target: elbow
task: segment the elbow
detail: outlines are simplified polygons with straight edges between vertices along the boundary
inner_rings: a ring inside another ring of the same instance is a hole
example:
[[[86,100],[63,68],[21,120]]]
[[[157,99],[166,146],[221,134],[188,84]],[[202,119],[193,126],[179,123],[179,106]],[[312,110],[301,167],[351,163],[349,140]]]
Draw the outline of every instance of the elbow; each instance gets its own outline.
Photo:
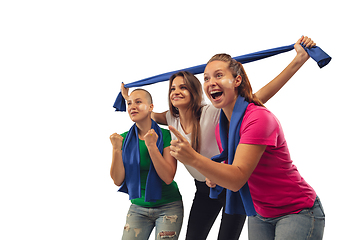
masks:
[[[167,184],[165,185],[170,185],[172,182],[173,181],[169,181],[165,182]]]
[[[173,178],[169,178],[169,179],[164,180],[165,184],[169,185],[173,182]]]
[[[175,175],[171,176],[170,176],[164,180],[162,180],[166,183],[165,184],[169,185],[173,182],[174,176]]]
[[[124,180],[125,179],[119,179],[114,176],[112,176],[114,175],[110,173],[110,175],[115,185],[120,187],[122,184]]]
[[[118,181],[113,179],[114,184],[119,187],[122,185],[123,181]]]
[[[235,184],[232,184],[234,185],[228,187],[228,189],[234,192],[238,192],[245,184],[246,183],[239,182]]]
[[[242,187],[233,187],[231,188],[227,188],[230,190],[234,192],[238,192],[241,188]]]

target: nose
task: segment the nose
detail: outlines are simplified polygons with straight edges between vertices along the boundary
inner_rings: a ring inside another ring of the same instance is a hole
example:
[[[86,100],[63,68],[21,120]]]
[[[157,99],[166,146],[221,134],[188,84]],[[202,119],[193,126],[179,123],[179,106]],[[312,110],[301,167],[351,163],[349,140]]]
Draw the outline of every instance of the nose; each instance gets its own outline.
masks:
[[[211,78],[207,80],[209,81],[205,82],[210,86],[214,86],[216,83],[216,79],[213,77],[209,77]]]
[[[135,104],[131,104],[127,106],[129,107],[128,108],[129,112],[132,110],[136,108]]]
[[[173,94],[178,95],[180,92],[179,88],[175,88],[172,93]]]

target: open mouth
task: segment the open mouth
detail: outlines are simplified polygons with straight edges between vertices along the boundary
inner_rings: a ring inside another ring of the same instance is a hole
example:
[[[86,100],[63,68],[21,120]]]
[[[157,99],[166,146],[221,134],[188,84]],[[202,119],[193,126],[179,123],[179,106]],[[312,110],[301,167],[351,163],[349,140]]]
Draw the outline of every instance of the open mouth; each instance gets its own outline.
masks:
[[[217,100],[218,99],[222,96],[223,92],[218,90],[215,90],[210,92],[210,96],[211,96],[213,100]]]

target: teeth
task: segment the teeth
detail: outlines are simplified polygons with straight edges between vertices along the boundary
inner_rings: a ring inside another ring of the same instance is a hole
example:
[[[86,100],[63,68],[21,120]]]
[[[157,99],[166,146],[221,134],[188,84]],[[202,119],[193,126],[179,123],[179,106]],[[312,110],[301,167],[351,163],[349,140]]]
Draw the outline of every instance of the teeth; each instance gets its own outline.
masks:
[[[211,93],[210,94],[213,99],[215,99],[219,97],[223,94],[223,92],[219,90],[213,90],[209,92]]]

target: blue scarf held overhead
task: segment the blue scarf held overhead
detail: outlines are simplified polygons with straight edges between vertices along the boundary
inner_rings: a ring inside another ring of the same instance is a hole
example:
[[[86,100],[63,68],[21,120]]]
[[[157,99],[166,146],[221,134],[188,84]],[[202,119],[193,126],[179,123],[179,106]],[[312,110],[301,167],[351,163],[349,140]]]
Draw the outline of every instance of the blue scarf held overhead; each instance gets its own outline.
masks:
[[[121,192],[128,193],[130,200],[141,197],[140,165],[140,157],[139,144],[138,129],[135,123],[130,129],[127,135],[124,140],[123,145],[122,157],[125,170],[125,179],[122,185],[118,191]],[[151,160],[147,180],[145,192],[145,202],[154,202],[161,199],[162,191],[162,180],[158,175]],[[157,146],[161,154],[163,153],[163,138],[161,129],[152,119],[152,124],[151,128],[154,129],[158,136],[157,142]]]
[[[203,73],[206,66],[206,64],[200,65],[171,72],[165,73],[151,77],[136,81],[125,85],[126,88],[137,87],[153,84],[158,82],[167,81],[174,74],[180,71],[187,71],[195,75],[198,74]],[[256,52],[236,57],[234,57],[235,60],[243,64],[255,61],[276,55],[282,53],[287,52],[294,49],[294,44],[286,46]],[[304,48],[307,52],[311,58],[312,58],[317,62],[319,67],[321,68],[328,64],[331,60],[331,57],[327,54],[319,47],[316,46],[310,49]],[[126,106],[125,101],[120,91],[113,105],[116,111],[126,111]]]
[[[218,162],[228,160],[228,164],[232,165],[237,146],[240,141],[240,129],[244,114],[246,110],[249,103],[245,99],[239,95],[235,104],[231,118],[229,130],[227,132],[228,120],[221,109],[219,126],[220,128],[220,138],[223,150],[220,154],[213,157],[212,160]],[[248,184],[246,183],[240,190],[236,192],[226,189],[226,200],[225,213],[230,214],[241,214],[251,216],[257,215],[253,203]],[[210,198],[217,198],[223,189],[223,188],[217,185],[215,188],[210,188]]]

